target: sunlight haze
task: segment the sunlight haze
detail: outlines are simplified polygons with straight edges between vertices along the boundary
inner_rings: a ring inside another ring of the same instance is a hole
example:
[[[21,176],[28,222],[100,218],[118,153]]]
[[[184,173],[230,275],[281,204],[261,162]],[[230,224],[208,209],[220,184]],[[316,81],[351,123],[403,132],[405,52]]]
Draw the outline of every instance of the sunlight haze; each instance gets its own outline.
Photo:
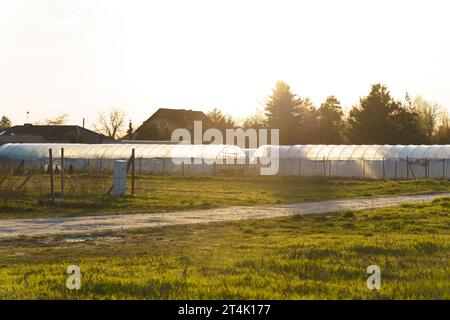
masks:
[[[368,93],[371,84],[378,82],[386,84],[396,98],[403,98],[407,90],[412,96],[419,95],[450,108],[450,26],[448,1],[200,1],[39,0],[0,0],[0,113],[9,116],[15,125],[27,121],[26,112],[30,111],[30,123],[68,112],[72,124],[81,124],[84,116],[88,127],[96,121],[98,112],[114,107],[122,108],[137,127],[159,107],[194,109],[206,111],[216,107],[240,119],[263,108],[264,99],[269,95],[277,80],[286,81],[295,93],[303,97],[310,97],[317,106],[329,95],[336,95],[346,109],[358,102],[359,97]]]

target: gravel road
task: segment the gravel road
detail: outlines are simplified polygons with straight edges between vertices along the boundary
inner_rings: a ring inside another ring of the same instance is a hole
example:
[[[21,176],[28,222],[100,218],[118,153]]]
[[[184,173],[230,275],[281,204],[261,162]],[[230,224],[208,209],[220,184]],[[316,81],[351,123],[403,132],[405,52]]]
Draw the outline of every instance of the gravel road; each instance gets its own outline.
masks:
[[[107,232],[115,232],[139,228],[148,228],[172,225],[181,225],[253,219],[259,219],[288,216],[298,214],[308,215],[347,210],[358,210],[394,206],[404,203],[413,203],[428,202],[440,197],[450,197],[450,193],[435,193],[431,194],[411,195],[388,197],[376,197],[315,202],[278,205],[229,207],[216,209],[159,213],[119,214],[109,215],[97,215],[78,217],[65,217],[30,219],[6,219],[0,220],[0,239],[24,236],[71,235],[89,234]]]

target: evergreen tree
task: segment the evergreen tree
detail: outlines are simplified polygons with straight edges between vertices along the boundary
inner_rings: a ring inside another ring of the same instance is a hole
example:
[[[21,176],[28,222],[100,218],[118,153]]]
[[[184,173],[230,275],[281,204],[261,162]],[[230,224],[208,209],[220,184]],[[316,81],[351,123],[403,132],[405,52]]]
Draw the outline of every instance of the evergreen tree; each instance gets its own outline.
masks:
[[[129,124],[127,131],[127,138],[130,140],[134,140],[133,135],[134,131],[133,129],[132,122],[130,119]]]
[[[298,108],[300,101],[291,91],[289,86],[284,82],[278,81],[274,89],[265,106],[265,115],[267,119],[267,124],[270,129],[279,129],[280,139],[280,144],[284,145],[295,144],[299,133],[297,122],[298,118]]]
[[[343,142],[342,132],[343,126],[343,112],[341,107],[340,102],[335,96],[329,96],[325,101],[320,107],[317,111],[317,139],[315,143],[324,144],[339,144]]]
[[[299,99],[299,104],[296,106],[295,111],[296,126],[294,139],[292,144],[312,144],[317,143],[318,126],[317,119],[317,110],[312,102],[308,97],[303,99]]]
[[[409,110],[405,108],[401,108],[394,116],[394,122],[396,125],[396,132],[395,136],[391,138],[390,144],[425,144],[431,142],[427,137],[425,132],[421,126],[418,114]]]
[[[396,135],[398,129],[396,124],[395,114],[401,109],[401,103],[391,97],[390,93],[387,87],[380,84],[374,84],[368,96],[360,98],[360,105],[352,108],[350,112],[348,121],[349,127],[348,137],[351,142],[357,144],[394,144],[397,139]]]
[[[426,132],[421,124],[419,115],[415,110],[407,94],[404,104],[393,98],[386,86],[379,84],[374,84],[368,96],[361,98],[359,107],[355,107],[350,111],[349,122],[349,139],[352,143],[361,144],[423,144],[429,142]]]
[[[227,129],[231,129],[235,127],[235,122],[231,116],[229,115],[224,114],[223,112],[216,108],[215,108],[205,114],[208,116],[212,123],[214,128],[221,130],[224,135],[225,135],[225,130]]]

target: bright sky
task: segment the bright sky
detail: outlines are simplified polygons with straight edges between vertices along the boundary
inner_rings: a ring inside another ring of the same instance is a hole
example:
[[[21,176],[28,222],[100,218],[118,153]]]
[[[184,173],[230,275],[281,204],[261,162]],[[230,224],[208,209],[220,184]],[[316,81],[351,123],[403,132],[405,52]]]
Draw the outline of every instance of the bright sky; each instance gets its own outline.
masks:
[[[125,110],[136,127],[159,107],[207,110],[217,107],[237,117],[243,117],[261,107],[277,80],[285,80],[298,95],[310,97],[317,105],[333,93],[348,107],[357,102],[359,97],[368,93],[371,84],[381,82],[389,86],[395,96],[403,98],[406,90],[412,95],[420,94],[450,108],[450,36],[449,1],[381,0],[372,1],[328,0],[293,1],[273,0],[203,0],[118,1],[113,0],[0,0],[0,114],[7,114],[17,125],[26,121],[26,112],[30,111],[30,123],[67,112],[72,123],[80,124],[84,116],[89,127],[95,121],[98,112],[115,106]]]

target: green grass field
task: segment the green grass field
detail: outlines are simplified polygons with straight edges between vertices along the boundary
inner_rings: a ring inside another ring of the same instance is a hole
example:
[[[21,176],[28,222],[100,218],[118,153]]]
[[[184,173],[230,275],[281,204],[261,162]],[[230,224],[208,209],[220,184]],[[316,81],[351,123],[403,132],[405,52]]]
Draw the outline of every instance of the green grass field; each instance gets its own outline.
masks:
[[[172,176],[138,176],[136,184],[136,195],[118,199],[105,195],[112,182],[109,176],[75,175],[70,179],[66,179],[65,200],[62,204],[51,205],[41,199],[49,200],[49,179],[47,175],[33,177],[19,193],[9,191],[12,187],[20,185],[24,177],[10,177],[0,185],[0,218],[27,218],[57,216],[67,216],[139,212],[155,212],[179,210],[202,209],[224,206],[243,205],[275,204],[343,198],[435,192],[445,192],[450,190],[450,181],[442,180],[379,181],[286,177],[218,177],[192,176],[188,177]],[[60,187],[56,183],[56,191]]]
[[[105,299],[317,299],[450,299],[450,198],[445,198],[428,203],[357,212],[342,212],[330,214],[214,224],[168,227],[115,234],[94,236],[83,242],[71,242],[62,237],[6,240],[0,241],[0,299],[80,299],[84,298]],[[386,189],[376,182],[367,192],[361,186],[368,182],[349,182],[340,187],[338,182],[323,186],[335,197],[348,195],[349,190],[355,190],[356,196]],[[262,180],[261,190],[267,190],[268,201],[302,201],[302,195],[288,196],[281,188],[271,187]],[[381,267],[381,291],[371,291],[366,288],[366,267],[374,264]],[[70,290],[65,287],[67,267],[72,264],[81,266],[81,290]],[[416,188],[411,183],[392,183],[391,189],[405,187]],[[318,191],[305,198],[317,200],[321,198]],[[224,199],[219,205],[226,204],[227,193],[222,192]],[[300,191],[302,185],[290,180]],[[238,182],[243,186],[247,183],[244,178]],[[231,187],[222,189],[236,190]],[[196,182],[183,181],[187,184]],[[205,179],[207,185],[211,180]]]

